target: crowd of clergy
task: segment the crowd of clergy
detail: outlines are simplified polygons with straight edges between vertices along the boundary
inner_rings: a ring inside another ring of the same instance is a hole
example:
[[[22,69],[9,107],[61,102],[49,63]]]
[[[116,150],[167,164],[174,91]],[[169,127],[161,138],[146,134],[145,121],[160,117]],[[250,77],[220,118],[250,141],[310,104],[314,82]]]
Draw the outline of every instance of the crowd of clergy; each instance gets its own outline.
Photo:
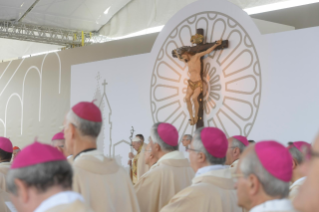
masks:
[[[36,141],[22,149],[14,147],[8,138],[0,137],[0,212],[16,211],[21,212],[180,212],[291,212],[295,211],[306,212],[319,211],[319,138],[311,144],[303,141],[290,142],[287,146],[273,140],[249,142],[246,137],[237,135],[227,138],[223,131],[214,127],[205,127],[197,129],[193,135],[187,134],[180,138],[175,127],[168,123],[157,123],[150,127],[150,135],[147,144],[142,134],[137,134],[131,142],[136,154],[129,153],[130,174],[112,158],[107,157],[97,149],[97,139],[102,127],[102,115],[98,107],[93,102],[80,102],[71,108],[65,118],[63,131],[54,135],[50,145]]]

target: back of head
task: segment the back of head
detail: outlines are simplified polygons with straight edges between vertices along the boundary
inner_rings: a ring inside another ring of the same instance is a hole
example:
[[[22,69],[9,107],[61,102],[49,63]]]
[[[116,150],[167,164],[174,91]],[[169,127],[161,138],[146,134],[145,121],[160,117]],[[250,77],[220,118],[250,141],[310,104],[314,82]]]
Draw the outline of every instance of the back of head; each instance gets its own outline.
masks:
[[[0,137],[0,160],[3,162],[7,161],[8,163],[11,159],[13,154],[13,146],[11,142],[8,138],[2,137]]]
[[[15,195],[17,195],[17,186],[15,183],[15,179],[18,179],[22,181],[29,187],[33,187],[37,189],[38,193],[44,193],[52,187],[57,186],[64,190],[70,190],[72,187],[72,179],[73,175],[71,165],[66,161],[55,161],[51,162],[42,163],[22,168],[10,170],[7,175],[7,182],[8,190]]]
[[[173,151],[178,150],[178,133],[176,129],[173,125],[166,123],[157,123],[153,125],[151,129],[151,138],[153,142],[158,144],[161,148],[161,150],[165,152],[169,152]]]
[[[62,132],[60,132],[56,134],[52,137],[51,141],[53,146],[58,147],[64,147],[65,143],[64,133]]]
[[[67,120],[71,123],[77,128],[80,133],[81,136],[88,136],[93,138],[97,138],[101,130],[102,126],[102,117],[100,109],[92,102],[81,102],[71,108],[73,109],[69,111],[69,112],[67,116]]]
[[[242,160],[241,163],[240,168],[245,177],[247,177],[250,175],[255,175],[258,179],[263,189],[266,194],[272,197],[278,198],[286,198],[289,193],[289,183],[291,179],[292,175],[292,166],[291,157],[287,149],[282,145],[277,142],[273,141],[266,141],[262,142],[259,142],[253,146],[253,150],[248,152]]]
[[[137,136],[141,141],[143,144],[145,140],[144,141],[144,136],[141,134],[136,134],[136,138]]]
[[[72,185],[72,169],[70,165],[67,161],[63,154],[53,147],[49,145],[38,143],[40,142],[35,142],[25,148],[18,154],[11,167],[7,175],[7,180],[8,190],[15,195],[17,195],[17,185],[15,181],[17,179],[21,181],[29,188],[33,187],[37,190],[39,194],[45,192],[49,189],[53,187],[58,187],[62,190],[66,190],[71,189]]]
[[[203,127],[196,130],[194,135],[193,142],[193,146],[195,150],[202,152],[205,154],[206,160],[210,165],[224,164],[226,160],[226,154],[228,146],[228,142],[226,137],[224,133],[220,130],[218,128],[210,127],[203,128],[205,127]]]
[[[232,139],[232,147],[236,147],[239,148],[240,152],[241,154],[249,144],[249,142],[246,137],[242,136],[233,136]]]
[[[185,140],[192,141],[193,137],[193,136],[189,134],[185,134],[184,137],[187,139]]]
[[[289,146],[288,149],[292,157],[297,164],[298,165],[299,165],[304,161],[303,150],[306,150],[304,151],[309,152],[311,149],[311,145],[309,143],[301,141],[296,141],[298,142],[289,142]]]

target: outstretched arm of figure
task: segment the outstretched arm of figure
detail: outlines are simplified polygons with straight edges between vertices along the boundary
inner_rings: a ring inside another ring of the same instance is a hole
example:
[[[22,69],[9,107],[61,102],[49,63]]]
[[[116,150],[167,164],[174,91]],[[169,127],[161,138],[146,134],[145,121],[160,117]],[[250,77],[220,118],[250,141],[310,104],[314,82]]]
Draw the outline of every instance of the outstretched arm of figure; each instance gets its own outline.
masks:
[[[222,39],[218,41],[216,41],[216,42],[213,46],[206,50],[206,51],[195,54],[199,57],[201,57],[205,56],[205,55],[210,53],[216,48],[220,45],[222,44]]]

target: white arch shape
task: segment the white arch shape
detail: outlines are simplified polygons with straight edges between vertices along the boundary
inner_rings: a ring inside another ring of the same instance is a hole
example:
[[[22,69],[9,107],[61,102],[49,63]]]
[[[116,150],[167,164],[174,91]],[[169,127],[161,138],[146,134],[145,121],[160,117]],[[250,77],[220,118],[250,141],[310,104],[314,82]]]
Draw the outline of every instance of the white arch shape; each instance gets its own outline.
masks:
[[[2,95],[6,88],[8,86],[12,79],[15,75],[18,70],[22,64],[24,60],[23,58],[22,60],[18,66],[15,71],[10,78],[3,89],[2,90],[0,94],[0,97]],[[11,63],[10,63],[5,70],[6,72],[7,69]],[[2,75],[1,76],[2,78]]]
[[[42,90],[42,80],[43,68],[44,62],[46,58],[49,54],[46,54],[43,59],[41,66],[40,77],[40,95],[39,112],[39,123],[41,119],[41,106],[42,102],[41,104]],[[61,60],[58,53],[56,52],[53,53],[57,56],[59,63],[59,95],[61,92]]]
[[[4,134],[6,131],[6,126],[3,120],[1,118],[0,121],[3,125],[4,129]]]
[[[33,66],[29,67],[29,68],[25,74],[23,81],[22,92],[22,112],[21,125],[22,127],[23,126],[23,116],[24,118],[23,114],[24,98],[24,93],[25,81],[26,77],[30,70],[31,71],[33,69],[34,69],[38,72],[39,76],[40,83],[41,85],[41,76],[39,68],[35,66]],[[40,90],[39,101],[39,109],[40,111],[41,103],[41,92]],[[22,135],[22,128],[21,126],[21,133]],[[40,117],[39,118],[40,120]]]
[[[4,120],[5,130],[4,135],[6,138],[6,126],[7,114],[7,110],[8,104],[12,97],[16,96],[20,100],[21,108],[21,115],[22,117],[23,115],[23,105],[22,100],[19,94],[15,93],[11,94],[7,101],[5,111],[5,122]],[[23,127],[21,124],[21,134],[22,136],[22,131]],[[21,121],[22,119],[22,118],[21,116]]]
[[[11,65],[12,61],[10,61],[1,75],[0,78],[1,79],[7,70],[10,65]]]

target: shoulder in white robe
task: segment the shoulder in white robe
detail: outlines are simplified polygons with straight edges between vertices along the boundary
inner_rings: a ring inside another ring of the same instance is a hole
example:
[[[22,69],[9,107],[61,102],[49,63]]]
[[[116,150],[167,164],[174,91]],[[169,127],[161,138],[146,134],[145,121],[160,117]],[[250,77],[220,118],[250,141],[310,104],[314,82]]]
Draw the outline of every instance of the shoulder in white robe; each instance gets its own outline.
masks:
[[[243,210],[237,204],[237,198],[236,191],[234,188],[234,182],[233,182],[230,168],[227,166],[217,165],[215,166],[211,166],[205,167],[197,172],[196,177],[192,180],[192,185],[188,187],[181,191],[177,194],[170,200],[169,204],[164,207],[160,212],[180,212],[189,211],[212,212],[242,212]]]
[[[1,162],[0,165],[0,188],[7,192],[8,192],[6,182],[6,176],[8,172],[9,171],[11,166],[11,162]]]
[[[306,177],[303,177],[301,178],[296,181],[290,186],[289,197],[289,198],[292,202],[298,194],[299,192],[300,186],[303,185],[303,184],[306,179]]]
[[[293,206],[290,200],[286,199],[277,199],[273,200],[267,201],[261,204],[256,206],[249,211],[251,212],[297,212],[293,207]]]
[[[181,152],[177,151],[173,151],[164,155],[157,163],[153,165],[149,171],[142,176],[138,182],[134,187],[136,191],[137,196],[140,208],[142,212],[155,212],[160,211],[161,208],[166,205],[173,196],[180,191],[185,188],[191,185],[191,181],[194,176],[194,172],[190,166],[189,160],[185,158]]]
[[[79,194],[75,192],[71,191],[65,191],[54,195],[50,197],[41,203],[34,212],[58,212],[56,211],[63,212],[71,212],[75,211],[80,212],[93,212],[84,202],[84,201],[83,197]]]
[[[121,211],[130,212],[136,212],[140,211],[132,183],[127,172],[117,164],[115,160],[106,157],[101,153],[96,150],[88,152],[82,153],[74,159],[73,164],[74,173],[73,190],[83,195],[84,199],[95,212]]]

